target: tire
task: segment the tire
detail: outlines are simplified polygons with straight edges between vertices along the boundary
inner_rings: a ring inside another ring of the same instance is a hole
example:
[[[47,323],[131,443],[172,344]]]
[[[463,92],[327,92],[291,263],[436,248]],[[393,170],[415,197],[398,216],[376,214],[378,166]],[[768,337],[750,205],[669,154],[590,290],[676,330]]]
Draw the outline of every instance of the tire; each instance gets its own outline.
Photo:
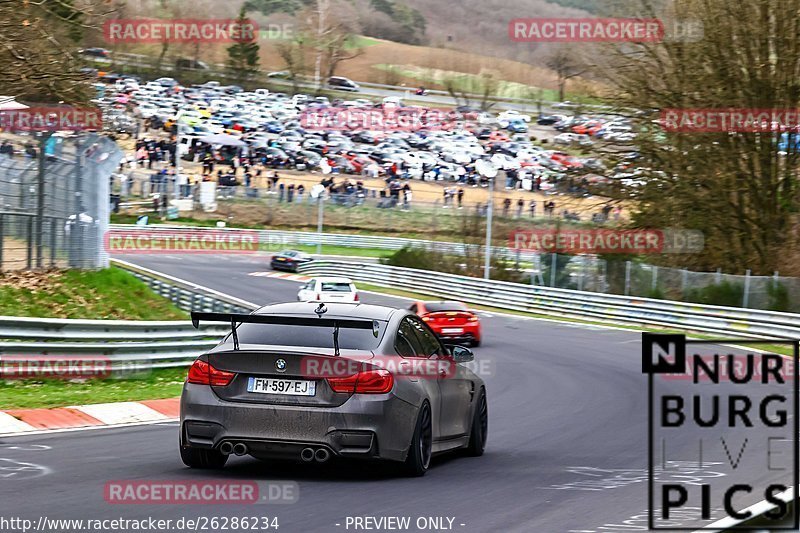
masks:
[[[432,454],[432,419],[430,405],[425,401],[420,409],[412,439],[404,466],[405,473],[410,477],[421,477],[426,473],[429,467]]]
[[[220,469],[224,467],[229,457],[216,450],[187,447],[180,444],[180,453],[183,463],[190,468],[205,469]]]
[[[473,339],[471,342],[471,346],[474,347],[479,347],[481,344],[481,340],[478,339],[478,340]]]
[[[485,389],[481,388],[477,401],[471,428],[469,443],[466,449],[466,454],[470,456],[477,457],[483,455],[485,448],[488,435],[488,402],[487,404]]]

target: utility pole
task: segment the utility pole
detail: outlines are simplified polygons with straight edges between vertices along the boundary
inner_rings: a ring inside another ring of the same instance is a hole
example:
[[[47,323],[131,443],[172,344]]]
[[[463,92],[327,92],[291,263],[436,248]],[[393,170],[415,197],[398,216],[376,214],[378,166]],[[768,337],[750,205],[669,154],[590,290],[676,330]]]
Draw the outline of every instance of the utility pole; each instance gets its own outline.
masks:
[[[479,174],[489,179],[490,183],[489,197],[487,207],[487,216],[486,237],[485,252],[484,275],[484,279],[490,279],[491,246],[492,240],[492,230],[493,200],[494,180],[498,173],[498,169],[492,162],[482,159],[476,163],[476,169]]]
[[[43,268],[43,239],[45,200],[45,182],[46,146],[48,141],[52,135],[52,132],[42,132],[39,141],[39,160],[38,171],[37,194],[37,205],[35,229],[36,263],[37,268]]]
[[[315,83],[317,92],[321,91],[321,73],[322,51],[322,42],[325,29],[325,13],[327,10],[329,5],[328,0],[317,0],[318,22],[317,45],[317,53],[315,65]]]
[[[485,253],[484,276],[486,280],[490,279],[490,268],[492,245],[492,231],[493,209],[493,194],[495,179],[494,177],[489,177],[490,181],[489,196],[487,210],[486,238]]]

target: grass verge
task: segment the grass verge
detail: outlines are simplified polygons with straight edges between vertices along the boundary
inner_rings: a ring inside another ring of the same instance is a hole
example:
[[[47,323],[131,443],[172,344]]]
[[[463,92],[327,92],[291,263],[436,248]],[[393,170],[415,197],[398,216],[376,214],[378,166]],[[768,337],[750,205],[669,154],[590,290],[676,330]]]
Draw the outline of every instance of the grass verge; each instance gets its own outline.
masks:
[[[114,267],[95,271],[80,271],[76,270],[33,272],[9,272],[0,276],[0,315],[45,318],[91,319],[150,320],[182,320],[188,318],[188,314],[175,307],[170,301],[156,294],[144,283],[126,271]]]
[[[7,380],[0,383],[0,404],[5,409],[43,408],[90,404],[170,398],[179,396],[188,370],[183,368],[156,369],[139,379],[94,379],[81,382],[55,379],[41,380]]]

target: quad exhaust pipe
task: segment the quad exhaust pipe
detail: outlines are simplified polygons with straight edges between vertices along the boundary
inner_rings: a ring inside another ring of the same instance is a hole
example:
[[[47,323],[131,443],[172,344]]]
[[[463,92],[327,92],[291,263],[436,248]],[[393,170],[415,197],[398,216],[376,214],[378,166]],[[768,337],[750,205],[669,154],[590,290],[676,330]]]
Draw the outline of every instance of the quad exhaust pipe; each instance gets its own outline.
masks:
[[[322,463],[326,462],[330,457],[330,452],[324,448],[320,448],[315,451],[314,455],[315,461]]]
[[[226,441],[221,444],[220,443],[219,451],[224,455],[230,455],[233,451],[234,447],[232,443]]]
[[[300,456],[302,461],[305,462],[310,462],[314,460],[314,458],[315,454],[313,449],[311,448],[304,448],[301,452]]]
[[[303,462],[309,462],[316,461],[320,463],[323,463],[329,460],[332,454],[325,448],[319,448],[315,450],[309,447],[305,448],[301,451],[300,457]]]
[[[233,454],[238,456],[242,456],[248,454],[248,449],[247,445],[241,442],[235,444],[227,441],[220,444],[219,449],[220,453],[227,456]]]

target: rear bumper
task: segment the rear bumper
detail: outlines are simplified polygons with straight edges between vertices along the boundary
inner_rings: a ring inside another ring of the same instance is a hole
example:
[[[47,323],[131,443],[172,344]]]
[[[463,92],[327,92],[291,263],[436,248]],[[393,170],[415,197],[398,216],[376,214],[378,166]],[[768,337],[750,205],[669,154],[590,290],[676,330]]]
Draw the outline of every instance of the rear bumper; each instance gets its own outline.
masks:
[[[434,327],[432,328],[437,337],[444,342],[446,341],[457,342],[465,342],[480,341],[481,336],[480,331],[480,327],[478,326],[462,325],[464,326],[453,326],[462,328],[462,333],[445,333],[442,331],[448,327]]]
[[[296,272],[297,268],[297,265],[293,263],[271,261],[270,265],[273,270],[281,270],[285,271]]]
[[[307,447],[325,448],[335,456],[404,461],[412,437],[418,408],[392,395],[355,395],[339,407],[328,408],[257,404],[223,401],[208,386],[186,384],[181,399],[181,437],[183,445],[202,448],[218,448],[223,441],[246,443],[249,454],[259,458],[299,459],[301,450]]]

